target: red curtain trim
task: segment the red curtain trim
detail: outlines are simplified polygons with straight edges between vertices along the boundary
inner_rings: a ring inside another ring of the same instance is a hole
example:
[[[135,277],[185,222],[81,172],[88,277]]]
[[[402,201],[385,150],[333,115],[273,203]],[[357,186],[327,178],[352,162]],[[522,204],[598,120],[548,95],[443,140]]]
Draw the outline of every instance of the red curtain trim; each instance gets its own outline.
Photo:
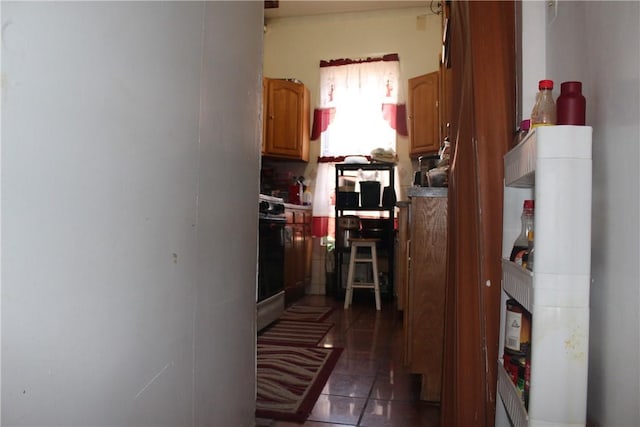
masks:
[[[312,219],[312,237],[323,237],[329,235],[329,217],[325,216],[313,216]]]
[[[314,109],[312,130],[310,138],[312,140],[316,140],[320,137],[321,133],[325,131],[331,123],[335,115],[335,108],[317,108]]]
[[[392,61],[399,61],[399,56],[396,52],[392,54],[387,54],[380,57],[370,57],[362,59],[352,59],[344,58],[328,60],[320,60],[320,67],[340,66],[354,64],[365,63],[369,62]]]
[[[328,236],[335,237],[335,219],[331,217],[325,216],[312,216],[312,237],[317,238]],[[398,230],[399,222],[397,216],[394,220],[394,230]]]
[[[383,104],[382,107],[383,117],[389,124],[397,133],[403,136],[408,136],[408,132],[406,118],[406,104]]]
[[[406,104],[392,104],[386,103],[381,106],[383,117],[398,134],[404,136],[408,136],[408,132],[406,116]],[[314,141],[320,138],[322,132],[326,131],[326,130],[331,123],[335,115],[335,108],[316,108],[314,110],[312,130],[310,138],[313,142]]]

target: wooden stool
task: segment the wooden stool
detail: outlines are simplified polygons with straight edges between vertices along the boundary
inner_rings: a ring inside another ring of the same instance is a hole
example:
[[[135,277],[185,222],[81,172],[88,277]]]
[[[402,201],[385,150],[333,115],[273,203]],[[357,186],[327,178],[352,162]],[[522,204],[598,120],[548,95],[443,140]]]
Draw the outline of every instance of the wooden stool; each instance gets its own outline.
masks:
[[[351,247],[350,257],[344,307],[346,309],[351,305],[354,288],[363,288],[374,289],[375,293],[376,309],[378,312],[381,308],[378,273],[376,243],[380,240],[373,238],[350,238],[349,240]],[[354,272],[356,263],[371,263],[373,274],[373,282],[358,282],[354,283]],[[357,258],[358,248],[370,248],[370,258]]]

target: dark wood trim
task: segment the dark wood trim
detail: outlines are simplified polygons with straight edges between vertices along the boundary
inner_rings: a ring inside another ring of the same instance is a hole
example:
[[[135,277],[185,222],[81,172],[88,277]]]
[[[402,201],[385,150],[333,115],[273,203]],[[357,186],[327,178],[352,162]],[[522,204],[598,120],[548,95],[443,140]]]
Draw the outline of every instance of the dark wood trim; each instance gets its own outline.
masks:
[[[514,128],[515,96],[515,10],[513,1],[496,1],[488,2],[458,1],[451,4],[451,128],[453,155],[449,186],[449,257],[446,298],[445,348],[441,423],[443,427],[469,427],[476,426],[493,427],[495,418],[496,388],[500,303],[500,261],[502,249],[502,199],[503,157],[511,143]]]

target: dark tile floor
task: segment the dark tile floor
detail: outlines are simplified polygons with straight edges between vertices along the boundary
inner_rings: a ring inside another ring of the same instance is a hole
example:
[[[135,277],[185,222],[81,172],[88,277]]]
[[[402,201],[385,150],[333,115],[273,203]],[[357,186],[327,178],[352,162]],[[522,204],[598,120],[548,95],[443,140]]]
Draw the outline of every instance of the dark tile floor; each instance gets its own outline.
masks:
[[[296,302],[300,304],[336,307],[327,321],[333,322],[334,326],[319,345],[340,347],[344,350],[304,426],[313,427],[347,426],[390,427],[439,427],[439,405],[419,400],[420,386],[420,376],[410,374],[403,366],[402,343],[402,317],[392,302],[383,302],[381,311],[376,311],[373,298],[355,297],[350,309],[343,309],[343,302],[330,297],[318,296],[305,296]],[[292,427],[302,425],[289,422],[275,421],[270,426],[277,427]]]

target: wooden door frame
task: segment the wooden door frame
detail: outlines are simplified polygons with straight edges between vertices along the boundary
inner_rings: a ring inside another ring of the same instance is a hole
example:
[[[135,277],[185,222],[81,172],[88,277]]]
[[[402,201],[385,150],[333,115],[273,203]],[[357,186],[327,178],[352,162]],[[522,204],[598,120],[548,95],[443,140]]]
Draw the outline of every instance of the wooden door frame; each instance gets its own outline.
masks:
[[[495,416],[501,281],[503,156],[511,145],[515,124],[516,95],[515,14],[515,1],[451,1],[450,37],[451,75],[451,128],[453,156],[449,182],[449,217],[448,263],[443,388],[441,419],[441,427],[467,427],[478,426],[493,427]]]

